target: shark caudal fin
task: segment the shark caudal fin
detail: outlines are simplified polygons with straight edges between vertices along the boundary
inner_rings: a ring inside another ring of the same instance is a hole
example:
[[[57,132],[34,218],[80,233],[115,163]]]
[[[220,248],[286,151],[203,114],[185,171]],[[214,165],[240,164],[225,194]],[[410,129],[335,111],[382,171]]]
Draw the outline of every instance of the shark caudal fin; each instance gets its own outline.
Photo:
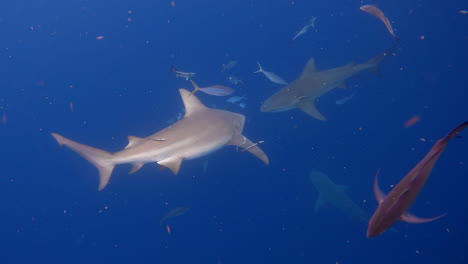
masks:
[[[64,145],[68,147],[72,150],[76,152],[91,163],[98,169],[100,176],[99,190],[103,190],[108,183],[115,165],[112,161],[112,153],[92,147],[78,143],[55,133],[50,134],[56,139],[60,146]]]
[[[368,70],[373,74],[379,76],[381,75],[380,70],[379,68],[381,63],[388,57],[393,54],[395,50],[399,43],[399,41],[395,41],[391,48],[390,48],[382,53],[368,60],[366,64],[368,65]]]

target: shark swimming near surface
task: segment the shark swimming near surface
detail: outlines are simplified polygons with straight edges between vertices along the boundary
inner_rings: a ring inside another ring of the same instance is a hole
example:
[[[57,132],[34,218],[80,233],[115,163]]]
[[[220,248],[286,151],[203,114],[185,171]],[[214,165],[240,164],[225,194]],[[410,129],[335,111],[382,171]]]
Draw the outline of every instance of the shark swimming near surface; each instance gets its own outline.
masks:
[[[303,70],[302,74],[297,79],[281,89],[267,99],[261,106],[261,112],[280,112],[298,108],[307,114],[319,120],[325,121],[327,119],[317,109],[315,105],[315,100],[325,94],[338,87],[345,88],[345,81],[349,78],[358,74],[365,70],[369,70],[373,72],[378,72],[378,66],[386,57],[393,53],[396,43],[392,48],[370,59],[366,62],[361,64],[357,64],[353,62],[343,66],[321,71],[317,69],[314,58],[309,59]]]
[[[370,217],[367,213],[360,208],[357,204],[353,202],[347,194],[346,195],[347,186],[335,184],[329,177],[322,172],[316,170],[312,170],[309,175],[309,179],[319,193],[318,198],[316,202],[314,211],[317,212],[322,207],[327,204],[328,204],[336,208],[351,218],[355,220],[363,223],[367,223]]]
[[[65,145],[82,156],[98,169],[100,178],[99,185],[99,190],[105,188],[109,181],[113,170],[116,165],[129,163],[133,165],[130,174],[136,172],[146,163],[155,162],[170,169],[174,174],[178,173],[181,164],[184,159],[192,159],[206,155],[226,145],[232,145],[247,150],[268,165],[269,160],[266,154],[258,147],[258,143],[252,142],[242,134],[246,116],[223,110],[209,108],[202,104],[195,95],[184,89],[179,89],[185,108],[185,114],[183,118],[166,128],[146,138],[132,136],[128,137],[129,142],[126,148],[116,153],[112,153],[79,143],[55,133],[51,133],[60,146]]]

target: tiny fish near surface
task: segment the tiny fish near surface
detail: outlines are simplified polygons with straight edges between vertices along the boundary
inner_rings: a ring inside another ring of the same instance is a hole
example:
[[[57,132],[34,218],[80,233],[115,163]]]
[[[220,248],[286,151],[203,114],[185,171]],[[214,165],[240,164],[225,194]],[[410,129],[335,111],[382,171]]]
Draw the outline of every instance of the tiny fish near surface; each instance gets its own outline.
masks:
[[[202,88],[199,87],[194,81],[190,80],[190,81],[194,87],[194,91],[193,89],[192,93],[193,94],[198,91],[201,91],[207,94],[215,96],[225,96],[233,94],[235,91],[235,90],[229,87],[221,85],[214,85]]]

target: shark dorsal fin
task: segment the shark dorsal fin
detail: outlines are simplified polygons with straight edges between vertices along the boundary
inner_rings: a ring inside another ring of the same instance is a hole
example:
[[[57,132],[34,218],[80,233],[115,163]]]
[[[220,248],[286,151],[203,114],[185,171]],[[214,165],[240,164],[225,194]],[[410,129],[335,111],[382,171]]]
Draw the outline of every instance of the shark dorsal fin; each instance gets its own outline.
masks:
[[[139,143],[143,140],[145,139],[133,136],[128,136],[128,140],[129,142],[127,146],[125,147],[128,148],[132,147]]]
[[[310,75],[313,74],[318,71],[318,70],[315,64],[315,60],[314,58],[310,58],[308,62],[306,64],[300,77],[301,80],[302,78]]]
[[[206,109],[206,107],[199,101],[197,97],[190,92],[184,89],[179,89],[179,91],[183,101],[185,109],[185,116],[189,116],[193,113],[202,110]]]
[[[380,168],[379,168],[376,174],[374,182],[374,187],[373,185],[374,190],[374,194],[376,199],[379,204],[384,200],[386,195],[385,196],[384,192],[380,189],[378,181],[378,177],[380,170]]]

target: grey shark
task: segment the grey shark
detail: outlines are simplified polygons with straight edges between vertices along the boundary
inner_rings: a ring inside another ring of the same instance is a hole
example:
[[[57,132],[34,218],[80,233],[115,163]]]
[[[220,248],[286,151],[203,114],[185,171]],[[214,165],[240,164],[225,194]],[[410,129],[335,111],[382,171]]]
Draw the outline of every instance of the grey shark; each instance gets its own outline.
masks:
[[[261,106],[261,112],[280,112],[298,108],[307,114],[319,120],[325,121],[326,119],[316,108],[314,101],[321,96],[338,87],[345,88],[345,81],[349,78],[360,73],[365,70],[377,72],[379,64],[389,55],[393,52],[395,46],[390,49],[372,58],[365,63],[361,64],[357,64],[353,62],[347,64],[347,65],[326,70],[320,71],[316,67],[314,58],[309,59],[300,77],[278,91],[266,100]]]
[[[319,195],[315,205],[315,212],[317,212],[320,208],[326,204],[328,204],[336,208],[351,218],[355,220],[360,222],[367,223],[370,217],[367,213],[360,208],[357,204],[353,202],[349,196],[345,192],[348,188],[347,186],[335,184],[329,177],[322,172],[314,170],[309,173],[309,179],[319,193]]]
[[[108,183],[115,165],[129,163],[134,165],[129,174],[136,172],[146,163],[155,162],[170,169],[174,174],[178,173],[181,164],[184,159],[192,159],[206,155],[226,145],[233,145],[245,149],[267,164],[269,163],[267,155],[256,145],[242,134],[245,120],[245,116],[235,113],[222,110],[208,108],[201,103],[196,96],[184,89],[179,89],[185,108],[185,114],[183,118],[172,125],[146,138],[141,138],[133,136],[128,137],[129,142],[126,148],[116,153],[112,153],[89,146],[84,145],[66,138],[56,133],[51,133],[60,145],[64,145],[76,152],[90,162],[98,169],[100,177],[99,190],[103,189]]]

